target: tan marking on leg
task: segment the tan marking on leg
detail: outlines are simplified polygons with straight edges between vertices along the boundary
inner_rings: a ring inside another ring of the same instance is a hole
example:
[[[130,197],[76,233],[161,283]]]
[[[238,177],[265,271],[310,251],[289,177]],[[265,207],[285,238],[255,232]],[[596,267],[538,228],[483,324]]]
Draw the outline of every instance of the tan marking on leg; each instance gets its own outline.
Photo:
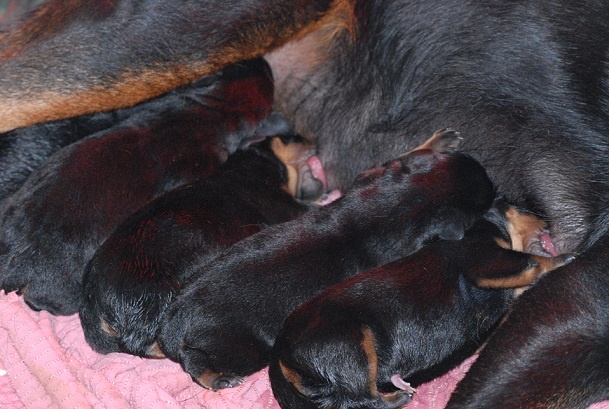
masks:
[[[451,152],[457,149],[462,139],[459,135],[458,131],[448,128],[435,132],[430,138],[412,150],[402,155],[404,156],[411,152],[426,149],[430,149],[442,153]]]
[[[485,288],[495,288],[499,289],[504,288],[519,288],[526,287],[532,284],[540,277],[546,273],[555,269],[565,264],[564,257],[560,256],[556,257],[546,257],[534,255],[530,255],[530,259],[535,263],[532,266],[511,277],[509,277],[494,279],[484,278],[477,281],[477,286]]]
[[[222,374],[221,373],[217,373],[209,370],[207,370],[197,378],[197,382],[203,387],[207,389],[213,390],[214,388],[214,383],[218,378],[222,376]]]
[[[64,88],[66,81],[61,77],[48,78],[42,73],[33,73],[28,84],[0,93],[0,133],[41,122],[55,120],[96,112],[105,111],[131,106],[186,84],[201,76],[208,75],[232,63],[261,56],[295,38],[300,38],[323,27],[334,26],[333,34],[342,25],[349,27],[344,21],[352,14],[353,2],[348,0],[336,0],[328,11],[315,22],[302,21],[298,16],[289,24],[271,21],[263,21],[264,25],[248,22],[242,31],[210,51],[205,59],[172,66],[163,65],[136,73],[126,72],[116,80],[96,79],[110,81],[101,87],[92,86],[93,80],[68,90]],[[25,48],[33,54],[37,47],[42,50],[44,45],[38,39],[57,35],[68,24],[71,11],[66,11],[57,6],[64,0],[55,0],[52,4],[24,23],[17,31],[0,38],[3,60],[18,59]],[[53,25],[44,27],[42,17],[56,14]],[[82,0],[69,0],[74,13],[79,12]],[[71,76],[71,72],[63,72],[64,77]],[[46,87],[51,91],[38,91]],[[52,67],[52,59],[47,63]]]
[[[189,66],[174,67],[170,69],[150,70],[135,74],[126,72],[116,83],[81,91],[63,92],[53,90],[38,93],[33,97],[29,98],[23,95],[9,96],[0,96],[0,104],[3,108],[0,114],[0,132],[5,132],[20,127],[42,122],[61,119],[85,114],[132,106],[140,102],[160,95],[178,87],[185,85],[204,75],[209,75],[217,69],[207,64],[194,64]]]
[[[361,344],[366,356],[368,364],[369,382],[369,388],[372,396],[376,396],[379,395],[376,383],[378,375],[378,356],[376,351],[375,338],[373,333],[370,328],[366,327],[362,329],[363,338]]]
[[[500,238],[494,238],[495,241],[498,246],[504,249],[508,250],[512,250],[512,248],[511,243],[509,243],[506,241]]]

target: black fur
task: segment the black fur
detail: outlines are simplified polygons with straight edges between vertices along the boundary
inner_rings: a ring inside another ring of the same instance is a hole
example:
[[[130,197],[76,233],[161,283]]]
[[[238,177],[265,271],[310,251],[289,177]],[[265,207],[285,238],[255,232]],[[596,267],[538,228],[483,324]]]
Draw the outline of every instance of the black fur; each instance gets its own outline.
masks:
[[[48,3],[61,11],[51,25],[42,12],[28,19],[24,29],[0,39],[0,130],[7,130],[53,117],[66,117],[92,109],[111,109],[140,101],[151,95],[140,93],[148,78],[126,77],[141,86],[132,91],[126,87],[95,106],[84,104],[75,89],[91,90],[108,78],[108,91],[121,84],[125,68],[146,60],[135,72],[159,65],[150,75],[161,82],[182,68],[194,76],[203,74],[192,61],[215,68],[251,53],[274,52],[268,56],[276,79],[276,106],[286,115],[297,132],[316,141],[332,187],[348,187],[359,171],[411,148],[433,130],[452,125],[469,135],[464,148],[484,165],[500,193],[510,201],[543,217],[549,224],[558,253],[578,251],[583,256],[530,291],[507,320],[510,324],[500,331],[456,391],[460,397],[451,407],[477,408],[502,407],[581,407],[609,396],[607,371],[587,372],[581,352],[571,354],[572,337],[586,337],[595,363],[609,360],[604,326],[590,324],[590,317],[606,319],[603,307],[609,297],[603,291],[609,257],[602,250],[609,238],[609,72],[609,3],[601,0],[508,1],[492,0],[465,2],[454,0],[361,0],[193,2],[183,7],[151,0],[131,9],[129,0],[117,2],[70,1],[71,9],[60,0]],[[118,27],[111,39],[99,28],[112,19],[130,15],[139,22],[144,15],[157,24]],[[279,49],[273,49],[330,8],[329,16],[306,36]],[[193,36],[176,35],[175,16],[193,21]],[[559,311],[552,319],[538,322],[529,310],[538,307]],[[556,371],[573,376],[559,377],[554,384],[521,381],[533,378],[551,378]],[[583,308],[576,305],[563,310],[564,300],[577,293]],[[203,16],[228,16],[219,24]],[[494,361],[505,364],[509,372],[488,364]],[[116,61],[112,59],[116,43],[122,44]],[[69,81],[73,81],[63,95],[56,91]],[[76,36],[72,32],[86,33],[84,46]],[[132,31],[135,38],[152,37],[154,41],[129,40]],[[150,87],[156,92],[172,85],[170,80],[161,87]],[[334,5],[342,6],[342,13],[335,13]],[[32,91],[40,103],[32,104]],[[554,355],[565,358],[556,364]],[[167,35],[170,43],[160,44]]]
[[[60,149],[85,137],[100,131],[116,126],[125,118],[130,116],[130,109],[125,109],[104,113],[80,116],[75,118],[34,125],[16,130],[0,135],[0,204],[23,184],[32,171],[43,163],[53,154]],[[147,106],[150,102],[144,102],[140,106]]]
[[[363,271],[411,253],[436,237],[460,238],[469,226],[490,207],[495,192],[482,167],[463,154],[440,154],[424,148],[362,173],[346,196],[325,207],[313,210],[293,221],[269,228],[234,245],[210,263],[199,266],[195,278],[186,284],[168,311],[158,343],[167,356],[179,362],[192,377],[206,387],[215,389],[236,385],[241,376],[248,375],[268,364],[270,351],[283,321],[296,307],[327,287]]]
[[[323,409],[399,409],[412,398],[414,390],[403,385],[396,385],[391,379],[396,376],[416,386],[447,371],[471,355],[481,345],[508,310],[515,296],[514,288],[521,288],[532,284],[538,276],[571,260],[568,255],[545,259],[501,247],[495,239],[510,243],[506,221],[495,207],[487,218],[479,220],[466,234],[464,239],[456,241],[437,241],[407,257],[360,274],[353,278],[327,289],[300,307],[287,318],[275,344],[270,372],[274,395],[284,409],[318,408]],[[504,284],[503,279],[518,278],[513,284]],[[548,263],[539,269],[539,260]]]
[[[273,86],[267,65],[261,60],[231,66],[212,78],[204,78],[197,84],[177,91],[141,110],[108,131],[95,134],[59,151],[32,173],[26,183],[5,202],[0,212],[0,287],[7,291],[20,290],[31,308],[47,310],[54,314],[71,314],[77,312],[80,304],[81,282],[85,267],[97,248],[124,219],[154,197],[185,183],[209,176],[233,152],[242,144],[257,137],[256,126],[270,111]]]
[[[609,361],[606,326],[609,295],[607,290],[609,217],[609,3],[600,0],[514,1],[485,0],[466,3],[455,0],[373,0],[354,2],[357,25],[355,42],[345,34],[321,49],[328,56],[323,64],[307,67],[285,64],[286,55],[307,55],[306,40],[275,52],[270,61],[275,74],[277,107],[291,120],[296,131],[316,140],[331,186],[348,186],[360,169],[414,145],[432,129],[453,126],[467,135],[463,149],[484,164],[499,193],[513,203],[542,216],[548,223],[558,253],[576,252],[584,256],[543,280],[521,300],[460,384],[448,408],[584,408],[596,401],[609,399],[609,374],[602,363]]]
[[[296,201],[283,187],[288,181],[287,169],[272,153],[267,141],[231,155],[215,174],[204,180],[180,187],[157,198],[130,217],[116,229],[97,251],[88,265],[83,278],[83,304],[79,312],[86,339],[93,348],[100,352],[125,352],[145,357],[159,353],[153,348],[164,312],[192,272],[192,266],[206,264],[222,250],[270,225],[288,221],[305,212],[309,207]]]

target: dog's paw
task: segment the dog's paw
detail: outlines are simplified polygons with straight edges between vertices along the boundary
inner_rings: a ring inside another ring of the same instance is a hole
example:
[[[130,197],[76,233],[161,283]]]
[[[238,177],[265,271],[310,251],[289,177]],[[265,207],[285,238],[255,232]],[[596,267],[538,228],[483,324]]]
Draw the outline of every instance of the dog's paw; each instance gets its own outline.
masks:
[[[436,152],[445,154],[448,153],[452,153],[456,152],[463,138],[461,137],[459,132],[450,128],[446,128],[435,132],[430,139],[427,140],[424,144],[419,147],[419,149],[430,149]]]

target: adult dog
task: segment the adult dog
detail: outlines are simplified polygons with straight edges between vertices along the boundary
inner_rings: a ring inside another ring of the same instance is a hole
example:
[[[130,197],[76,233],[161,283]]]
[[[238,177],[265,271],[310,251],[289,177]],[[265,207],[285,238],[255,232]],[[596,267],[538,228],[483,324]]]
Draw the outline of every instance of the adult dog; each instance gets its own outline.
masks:
[[[482,0],[472,3],[455,0],[259,0],[188,2],[131,1],[53,0],[0,40],[0,129],[5,131],[36,122],[129,105],[182,84],[234,61],[267,53],[276,78],[276,106],[302,135],[316,140],[331,188],[348,186],[358,171],[414,147],[435,129],[452,126],[469,135],[463,147],[484,164],[498,189],[510,202],[542,216],[549,223],[553,245],[548,237],[546,249],[556,253],[579,252],[577,260],[542,280],[518,302],[510,317],[490,341],[457,389],[449,406],[455,408],[585,407],[595,401],[609,398],[609,353],[606,348],[609,293],[609,219],[609,123],[608,86],[609,3],[598,0],[514,1]]]

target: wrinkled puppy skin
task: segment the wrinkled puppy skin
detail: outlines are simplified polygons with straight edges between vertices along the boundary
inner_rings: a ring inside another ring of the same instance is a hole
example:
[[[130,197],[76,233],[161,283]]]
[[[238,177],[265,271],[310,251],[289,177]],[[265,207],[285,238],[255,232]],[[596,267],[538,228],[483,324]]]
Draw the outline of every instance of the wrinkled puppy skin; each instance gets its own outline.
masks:
[[[5,202],[0,212],[0,287],[7,291],[19,290],[32,308],[38,310],[44,309],[58,315],[76,313],[80,305],[81,281],[85,266],[95,251],[119,223],[141,206],[157,196],[180,185],[209,176],[228,155],[249,139],[256,136],[256,125],[268,115],[272,102],[273,84],[267,65],[261,60],[254,60],[229,67],[212,77],[204,78],[191,86],[175,91],[173,96],[159,101],[108,131],[98,133],[60,150],[32,174],[24,185]]]
[[[267,229],[234,245],[208,264],[201,265],[170,307],[159,340],[160,347],[168,357],[179,362],[190,375],[203,386],[212,389],[235,386],[246,376],[268,364],[270,351],[283,321],[296,307],[326,288],[360,272],[414,252],[427,242],[439,237],[459,239],[473,222],[490,208],[494,197],[494,189],[483,168],[474,160],[460,153],[440,153],[425,147],[363,172],[346,195],[325,207],[313,210],[293,221]],[[454,145],[455,131],[443,131],[435,136]],[[446,144],[434,147],[442,151]]]

